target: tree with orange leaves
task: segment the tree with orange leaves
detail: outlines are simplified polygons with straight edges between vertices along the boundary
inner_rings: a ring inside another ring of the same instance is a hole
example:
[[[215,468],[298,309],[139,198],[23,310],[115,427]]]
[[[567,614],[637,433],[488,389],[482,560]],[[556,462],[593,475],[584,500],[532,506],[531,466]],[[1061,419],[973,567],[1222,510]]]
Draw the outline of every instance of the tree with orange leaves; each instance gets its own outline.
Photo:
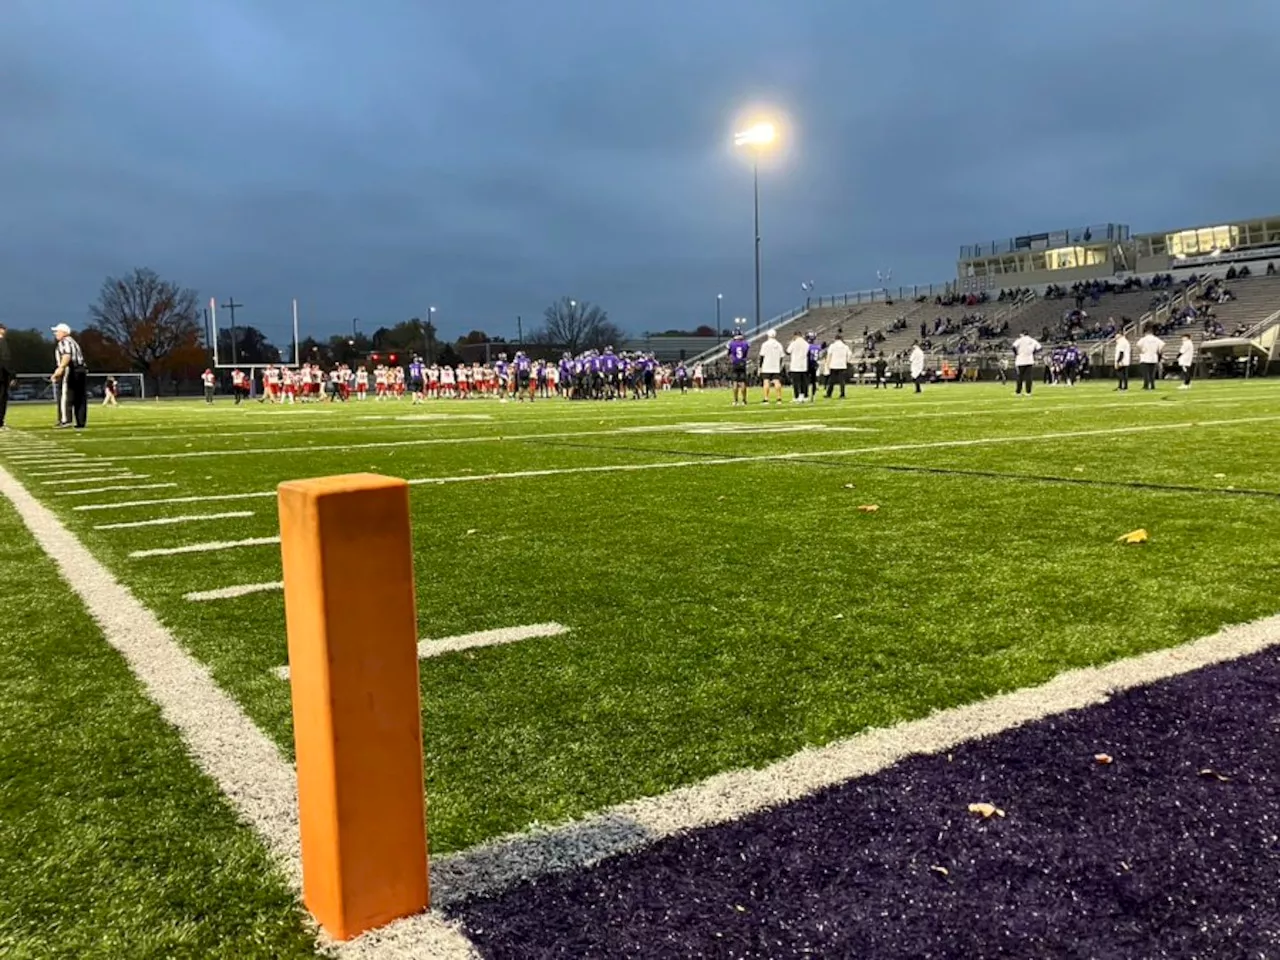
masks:
[[[107,278],[102,285],[97,302],[90,306],[91,323],[84,333],[104,360],[116,359],[152,379],[158,391],[160,381],[178,372],[204,363],[201,327],[197,319],[196,295],[193,290],[164,281],[152,270],[138,267],[130,275]]]

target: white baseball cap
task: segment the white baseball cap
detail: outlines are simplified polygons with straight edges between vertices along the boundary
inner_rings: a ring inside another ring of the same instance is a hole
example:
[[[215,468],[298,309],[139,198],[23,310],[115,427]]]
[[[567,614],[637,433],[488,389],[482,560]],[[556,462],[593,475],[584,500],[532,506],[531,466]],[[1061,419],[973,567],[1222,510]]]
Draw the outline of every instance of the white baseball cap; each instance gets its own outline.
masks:
[[[776,330],[771,329],[767,333],[768,338],[776,338]]]
[[[51,328],[52,331],[56,333],[71,334],[71,329],[69,325],[65,323],[60,323]]]

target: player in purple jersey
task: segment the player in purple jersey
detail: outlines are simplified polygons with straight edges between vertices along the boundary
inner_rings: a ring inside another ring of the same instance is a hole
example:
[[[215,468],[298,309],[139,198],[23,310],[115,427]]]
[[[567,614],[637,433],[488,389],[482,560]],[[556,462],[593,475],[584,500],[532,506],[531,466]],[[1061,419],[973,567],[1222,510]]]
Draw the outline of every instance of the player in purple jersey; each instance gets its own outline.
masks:
[[[747,378],[747,364],[750,347],[744,332],[738,331],[734,335],[728,346],[727,351],[730,369],[730,376],[733,386],[733,407],[740,403],[745,406],[747,402],[748,383]]]

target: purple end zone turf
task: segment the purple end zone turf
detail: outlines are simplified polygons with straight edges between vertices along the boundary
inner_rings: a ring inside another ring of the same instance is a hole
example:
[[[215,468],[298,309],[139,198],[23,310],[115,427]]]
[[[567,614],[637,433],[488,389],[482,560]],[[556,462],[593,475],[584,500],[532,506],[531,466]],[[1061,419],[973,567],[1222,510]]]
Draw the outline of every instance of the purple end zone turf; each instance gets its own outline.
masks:
[[[943,755],[920,757],[776,810],[666,840],[650,848],[463,905],[453,911],[486,957],[768,957],[951,958],[955,957],[1280,958],[1280,658],[1269,652],[1119,695],[1108,704],[1041,721]],[[984,820],[966,811],[972,802],[991,802],[1008,815]],[[1100,752],[1115,758],[1109,766],[1094,762]]]

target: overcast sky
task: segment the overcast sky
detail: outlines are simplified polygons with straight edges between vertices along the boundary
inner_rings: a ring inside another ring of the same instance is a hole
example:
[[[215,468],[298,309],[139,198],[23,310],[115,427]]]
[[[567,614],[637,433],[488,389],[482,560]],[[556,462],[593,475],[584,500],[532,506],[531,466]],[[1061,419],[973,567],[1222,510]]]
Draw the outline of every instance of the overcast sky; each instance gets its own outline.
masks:
[[[0,0],[0,319],[14,326],[81,323],[103,277],[144,265],[201,293],[244,302],[238,317],[285,343],[290,297],[299,298],[305,334],[338,333],[359,316],[365,331],[437,308],[442,333],[514,334],[517,314],[529,325],[561,294],[597,302],[632,333],[708,322],[723,292],[725,318],[752,313],[751,166],[730,147],[735,124],[746,107],[768,104],[786,118],[785,150],[761,167],[765,315],[797,304],[806,279],[825,293],[873,287],[877,268],[904,284],[951,279],[959,244],[1112,220],[1141,232],[1280,212],[1275,54],[1280,22],[1277,0],[1075,0],[1054,4],[1012,0],[372,0]]]

